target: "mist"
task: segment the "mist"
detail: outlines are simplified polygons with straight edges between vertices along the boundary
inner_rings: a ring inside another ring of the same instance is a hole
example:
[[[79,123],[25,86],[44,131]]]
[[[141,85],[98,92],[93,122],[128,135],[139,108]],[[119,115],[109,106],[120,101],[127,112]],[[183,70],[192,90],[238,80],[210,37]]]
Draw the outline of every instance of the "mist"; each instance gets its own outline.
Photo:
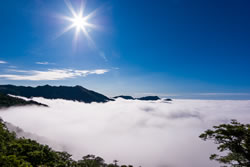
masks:
[[[119,160],[119,164],[131,164],[135,166],[150,167],[212,167],[218,167],[219,163],[209,160],[209,155],[216,152],[216,146],[213,142],[203,141],[197,137],[205,130],[221,123],[229,123],[231,119],[236,119],[243,123],[249,123],[250,119],[250,100],[175,100],[169,103],[161,101],[152,102],[148,101],[133,101],[120,99],[105,103],[94,103],[88,104],[77,102],[58,99],[56,100],[51,100],[40,98],[31,99],[49,105],[49,107],[28,106],[22,107],[15,107],[0,110],[0,116],[4,121],[9,122],[8,129],[18,132],[18,136],[24,136],[28,138],[35,139],[43,144],[47,144],[58,151],[66,151],[73,155],[73,159],[80,159],[83,155],[92,154],[103,157],[107,162],[111,162],[115,159]],[[15,125],[23,130],[16,130]]]

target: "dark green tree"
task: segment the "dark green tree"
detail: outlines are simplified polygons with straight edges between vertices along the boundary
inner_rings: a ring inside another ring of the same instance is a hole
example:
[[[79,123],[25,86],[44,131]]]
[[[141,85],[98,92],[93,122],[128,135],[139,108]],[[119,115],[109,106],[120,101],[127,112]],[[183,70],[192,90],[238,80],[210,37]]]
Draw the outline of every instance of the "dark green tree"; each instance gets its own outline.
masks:
[[[105,162],[101,157],[97,157],[94,155],[87,155],[83,157],[81,161],[80,159],[78,162],[78,165],[81,167],[104,167],[106,166]]]
[[[94,155],[90,155],[84,156],[80,161],[76,161],[71,158],[71,155],[66,152],[59,152],[55,151],[48,146],[40,144],[33,140],[22,138],[17,138],[15,134],[8,131],[7,127],[6,127],[4,122],[0,119],[0,167],[119,167],[118,165],[112,164],[106,164],[104,160],[100,157]]]
[[[215,160],[231,167],[250,167],[250,124],[242,124],[236,121],[237,120],[232,120],[230,124],[222,124],[218,126],[214,126],[212,131],[209,129],[199,136],[201,139],[206,140],[212,140],[218,145],[217,149],[221,152],[223,152],[223,155],[213,154],[210,157],[211,160]]]

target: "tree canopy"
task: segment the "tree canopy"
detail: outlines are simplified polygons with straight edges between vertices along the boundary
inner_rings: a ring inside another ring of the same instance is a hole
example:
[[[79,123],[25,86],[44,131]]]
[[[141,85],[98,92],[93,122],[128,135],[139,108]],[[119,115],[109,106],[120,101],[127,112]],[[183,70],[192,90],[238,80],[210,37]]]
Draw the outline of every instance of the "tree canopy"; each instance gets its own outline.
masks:
[[[222,124],[218,126],[214,126],[212,131],[210,129],[201,134],[200,137],[201,139],[206,140],[212,140],[218,145],[217,149],[221,152],[223,152],[223,155],[213,154],[210,157],[211,160],[215,160],[226,165],[225,167],[228,165],[228,166],[233,167],[250,167],[250,124],[242,124],[236,121],[237,120],[232,120],[230,124]]]

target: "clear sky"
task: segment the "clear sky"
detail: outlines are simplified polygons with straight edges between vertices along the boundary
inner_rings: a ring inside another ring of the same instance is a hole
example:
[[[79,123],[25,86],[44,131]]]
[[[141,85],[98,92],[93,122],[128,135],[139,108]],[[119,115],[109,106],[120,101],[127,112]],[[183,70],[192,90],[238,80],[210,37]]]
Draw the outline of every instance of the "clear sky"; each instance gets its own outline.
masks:
[[[81,85],[110,96],[124,94],[138,96],[155,94],[163,96],[185,98],[238,99],[250,99],[250,0],[244,0],[142,0],[91,0],[87,1],[83,15],[84,17],[93,12],[87,23],[95,26],[85,26],[86,33],[80,31],[76,39],[75,34],[76,28],[74,27],[65,33],[61,33],[65,28],[71,25],[71,21],[65,19],[64,16],[73,17],[69,7],[69,2],[78,13],[82,2],[78,0],[65,1],[61,0],[9,0],[1,2],[0,9],[0,84],[28,85],[32,86],[48,84],[55,85]]]

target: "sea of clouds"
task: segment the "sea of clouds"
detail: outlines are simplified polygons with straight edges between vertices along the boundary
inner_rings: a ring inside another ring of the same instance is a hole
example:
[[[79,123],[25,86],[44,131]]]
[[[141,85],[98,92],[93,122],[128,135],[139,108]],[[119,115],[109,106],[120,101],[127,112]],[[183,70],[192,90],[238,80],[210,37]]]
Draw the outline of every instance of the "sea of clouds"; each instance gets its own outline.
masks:
[[[0,110],[0,116],[4,121],[9,122],[8,127],[13,130],[17,131],[19,136],[23,136],[34,139],[44,144],[47,144],[57,150],[62,151],[66,151],[72,154],[74,159],[80,159],[83,155],[92,154],[103,157],[107,162],[111,162],[115,159],[119,160],[119,164],[131,164],[135,166],[150,167],[219,167],[218,163],[209,160],[209,155],[216,152],[216,146],[213,142],[207,141],[202,141],[198,136],[207,129],[215,125],[222,123],[229,123],[231,119],[236,119],[243,123],[250,123],[250,100],[175,100],[171,102],[155,101],[135,101],[119,99],[108,103],[94,103],[88,104],[77,102],[58,99],[56,100],[51,100],[40,98],[33,98],[33,100],[49,105],[49,107],[28,106],[22,107],[15,107]],[[22,130],[18,130],[14,127],[19,126]]]

